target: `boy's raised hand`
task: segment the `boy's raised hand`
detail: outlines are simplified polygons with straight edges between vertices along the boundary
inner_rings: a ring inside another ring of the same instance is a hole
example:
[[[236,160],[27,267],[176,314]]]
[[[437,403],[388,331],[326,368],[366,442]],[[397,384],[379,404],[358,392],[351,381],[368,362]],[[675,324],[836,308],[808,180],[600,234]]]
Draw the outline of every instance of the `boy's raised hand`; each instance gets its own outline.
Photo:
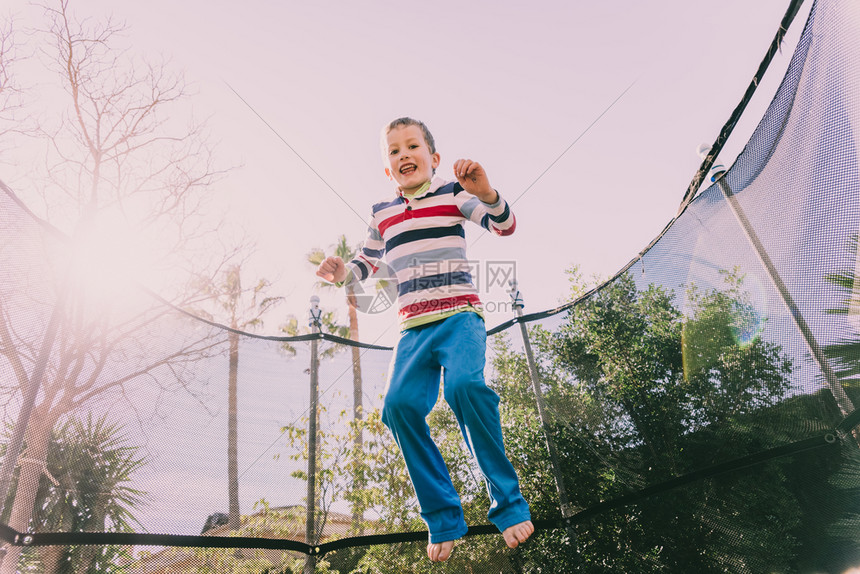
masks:
[[[345,280],[348,272],[342,259],[336,256],[332,256],[327,258],[320,263],[316,272],[316,275],[329,282],[338,283]]]
[[[491,186],[484,168],[477,162],[467,159],[458,159],[454,164],[453,168],[455,176],[462,187],[468,192],[472,194],[485,203],[492,204],[498,201],[498,194]]]

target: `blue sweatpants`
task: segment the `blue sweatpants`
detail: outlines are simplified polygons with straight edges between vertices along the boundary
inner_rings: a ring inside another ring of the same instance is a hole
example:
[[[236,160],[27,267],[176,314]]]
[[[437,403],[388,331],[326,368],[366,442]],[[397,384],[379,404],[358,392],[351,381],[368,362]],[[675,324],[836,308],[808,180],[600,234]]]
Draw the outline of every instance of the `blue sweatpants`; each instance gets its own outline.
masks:
[[[444,397],[456,416],[467,445],[485,478],[490,498],[489,520],[501,531],[510,526],[530,519],[529,507],[520,492],[518,478],[504,451],[498,406],[499,396],[485,384],[483,373],[485,363],[486,335],[483,318],[472,312],[462,312],[438,322],[404,331],[396,348],[384,401],[382,420],[391,431],[403,454],[421,509],[421,514],[429,529],[431,544],[463,537],[467,530],[459,497],[454,488],[445,463],[431,436],[426,418],[437,401],[440,383],[440,373],[444,372]]]

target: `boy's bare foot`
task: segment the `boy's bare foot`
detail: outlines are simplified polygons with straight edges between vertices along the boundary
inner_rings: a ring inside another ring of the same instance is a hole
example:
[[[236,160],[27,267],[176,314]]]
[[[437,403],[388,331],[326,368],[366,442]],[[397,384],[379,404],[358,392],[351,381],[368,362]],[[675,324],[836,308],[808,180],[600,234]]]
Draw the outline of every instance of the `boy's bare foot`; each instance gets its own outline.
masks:
[[[526,541],[534,531],[534,527],[531,521],[525,521],[506,528],[502,533],[505,541],[509,548],[515,548],[520,544]]]
[[[440,543],[432,543],[428,544],[427,549],[428,556],[431,561],[438,562],[447,560],[451,554],[454,544],[454,540],[444,541]]]

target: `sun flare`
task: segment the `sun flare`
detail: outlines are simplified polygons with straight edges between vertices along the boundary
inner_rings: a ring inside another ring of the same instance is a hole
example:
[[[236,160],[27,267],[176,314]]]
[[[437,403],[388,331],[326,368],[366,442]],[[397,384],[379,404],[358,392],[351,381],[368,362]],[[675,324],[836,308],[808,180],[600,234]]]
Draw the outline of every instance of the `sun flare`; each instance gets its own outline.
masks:
[[[106,313],[130,312],[142,302],[144,293],[140,286],[147,284],[146,278],[151,277],[157,267],[153,250],[139,231],[124,218],[107,212],[100,212],[81,224],[75,234],[71,245],[70,274],[70,284],[81,304],[92,314],[102,315]]]

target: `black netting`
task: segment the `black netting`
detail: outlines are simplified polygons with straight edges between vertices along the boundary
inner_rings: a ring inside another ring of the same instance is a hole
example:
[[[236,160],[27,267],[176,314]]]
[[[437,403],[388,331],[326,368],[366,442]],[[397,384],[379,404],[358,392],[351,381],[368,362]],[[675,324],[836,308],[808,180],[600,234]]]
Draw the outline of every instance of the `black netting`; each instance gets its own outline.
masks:
[[[486,523],[488,499],[450,410],[440,402],[430,421],[472,526],[449,561],[431,570],[461,572],[845,572],[860,565],[860,445],[855,408],[860,402],[860,298],[856,285],[860,215],[860,29],[855,5],[827,0],[815,4],[782,85],[749,142],[733,166],[689,203],[655,243],[617,276],[567,307],[506,325],[488,343],[488,380],[501,396],[506,443],[539,530],[527,544],[512,552]],[[0,535],[6,542],[3,572],[299,572],[312,563],[318,572],[424,572],[432,569],[425,556],[426,534],[401,456],[379,417],[391,349],[349,346],[342,337],[258,337],[196,318],[194,304],[178,308],[128,283],[126,303],[107,307],[82,274],[73,242],[37,221],[7,188],[0,195],[0,362],[4,432],[0,492],[7,490]],[[310,419],[313,377],[319,376],[314,512],[308,513]],[[231,413],[235,414],[237,447],[230,451]],[[537,407],[532,371],[537,373],[543,417]],[[235,407],[231,406],[231,364],[235,364]],[[530,366],[523,330],[534,358]]]

